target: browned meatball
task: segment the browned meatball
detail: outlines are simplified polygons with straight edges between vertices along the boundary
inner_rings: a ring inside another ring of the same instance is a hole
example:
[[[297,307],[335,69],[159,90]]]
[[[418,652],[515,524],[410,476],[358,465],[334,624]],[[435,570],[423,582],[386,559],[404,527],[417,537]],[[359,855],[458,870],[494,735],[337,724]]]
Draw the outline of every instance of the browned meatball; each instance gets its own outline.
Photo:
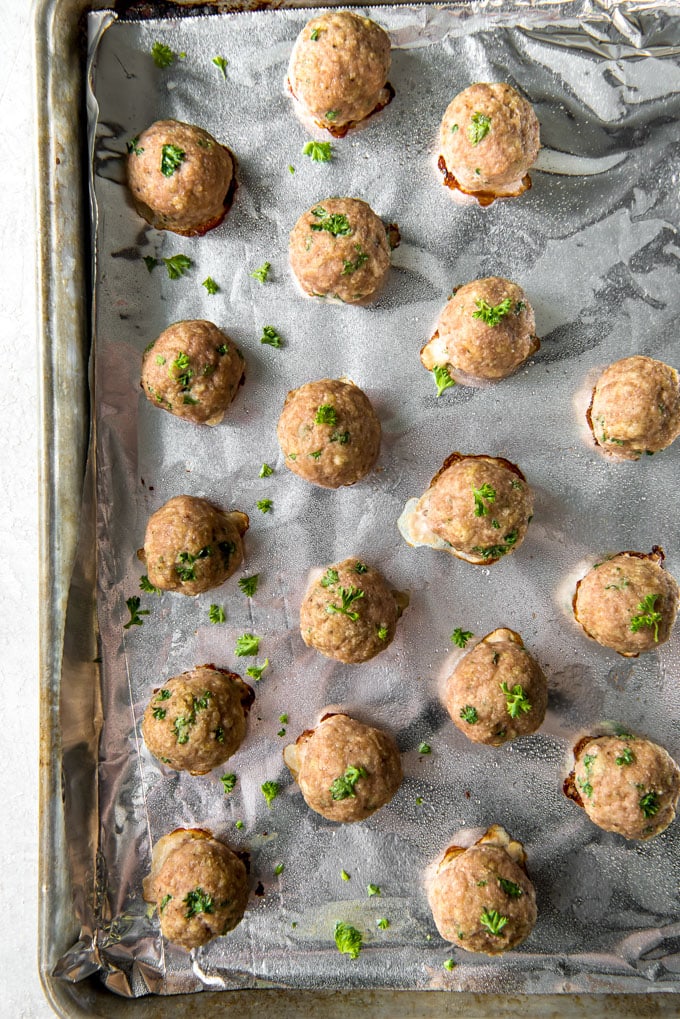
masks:
[[[457,557],[475,564],[490,564],[513,552],[523,542],[533,511],[533,496],[524,476],[516,466],[501,458],[454,453],[448,457],[424,494],[413,506],[409,504],[399,523],[403,535],[411,545],[428,545],[446,550]]]
[[[632,356],[613,363],[602,373],[595,386],[587,416],[595,441],[602,449],[618,458],[636,460],[645,452],[650,453],[658,452],[670,446],[680,434],[680,384],[676,370],[662,362],[643,356]]]
[[[127,166],[129,185],[137,212],[154,227],[188,236],[203,234],[219,224],[227,211],[234,187],[234,160],[229,150],[220,144],[205,129],[173,120],[156,121],[130,144]]]
[[[526,173],[536,159],[540,147],[539,124],[531,105],[506,83],[476,83],[457,95],[449,105],[444,115],[440,130],[440,168],[447,176],[446,183],[468,194],[485,196],[484,204],[496,197],[508,197],[520,194],[532,184]]]
[[[500,277],[490,277],[471,282],[457,289],[442,311],[434,335],[421,351],[421,361],[428,370],[433,370],[435,366],[446,366],[451,369],[450,373],[457,381],[498,380],[509,376],[532,354],[539,349],[540,343],[535,334],[534,313],[522,288],[510,281]]]
[[[221,585],[238,568],[243,558],[242,538],[249,526],[248,516],[240,511],[224,512],[204,499],[185,495],[172,498],[151,516],[147,525],[143,550],[137,554],[146,565],[149,581],[157,587],[190,595],[195,595]]]
[[[547,704],[547,684],[544,674],[535,660],[524,648],[521,637],[511,629],[497,629],[482,639],[459,663],[447,681],[444,701],[448,712],[455,725],[472,741],[497,746],[515,738],[535,732],[544,720]]]
[[[232,340],[212,323],[204,320],[179,321],[169,327],[144,351],[141,384],[147,398],[155,405],[176,415],[201,424],[216,425],[221,421],[227,408],[232,401],[244,377],[245,363],[243,356]]]
[[[344,714],[332,714],[324,717],[315,729],[303,732],[296,742],[284,749],[284,761],[299,785],[305,801],[310,808],[330,820],[341,822],[354,822],[364,820],[389,801],[400,786],[403,776],[399,751],[392,737],[383,731],[363,724]]]
[[[248,897],[248,884],[245,864],[229,848],[206,831],[198,829],[177,829],[159,840],[153,848],[151,874],[143,880],[144,900],[156,904],[164,938],[188,950],[201,946],[213,938],[226,934],[238,925],[245,911]]]
[[[155,691],[146,710],[142,724],[142,735],[151,753],[172,768],[188,771],[192,774],[205,774],[225,761],[237,751],[245,736],[247,715],[254,698],[253,690],[236,674],[210,665],[205,665],[168,680],[163,687]]]
[[[299,218],[290,235],[289,254],[291,268],[302,289],[311,296],[336,298],[348,303],[363,301],[375,294],[383,284],[390,267],[390,247],[385,226],[366,202],[351,198],[330,198],[316,204]]]
[[[614,650],[625,657],[635,657],[642,652],[653,650],[669,638],[678,610],[679,591],[677,582],[663,567],[664,552],[656,545],[651,553],[623,552],[595,565],[577,584],[574,600],[574,616],[587,634],[599,643]]]
[[[390,39],[384,30],[372,20],[349,11],[332,11],[313,18],[307,23],[296,40],[289,67],[289,84],[292,92],[303,108],[320,126],[337,136],[343,136],[349,128],[389,102],[391,94],[385,86],[390,66]]]
[[[622,835],[627,839],[646,840],[665,830],[673,822],[680,791],[680,769],[665,749],[646,739],[624,734],[620,736],[585,737],[575,747],[575,768],[565,782],[565,792],[585,810],[591,820],[602,829]]]
[[[288,469],[313,484],[332,489],[353,484],[365,476],[374,465],[379,453],[381,434],[380,423],[370,402],[362,390],[349,381],[325,379],[308,383],[288,393],[277,427],[277,436]]]
[[[526,873],[526,856],[520,843],[512,840],[502,827],[494,824],[475,845],[467,849],[452,845],[447,851],[429,888],[429,900],[435,923],[442,938],[467,951],[498,955],[516,947],[530,935],[537,917],[535,890]]]
[[[300,630],[304,642],[329,657],[347,663],[366,662],[385,649],[392,641],[396,632],[396,624],[405,602],[404,596],[391,590],[380,573],[354,556],[328,567],[320,578],[311,584],[302,603],[300,614]]]

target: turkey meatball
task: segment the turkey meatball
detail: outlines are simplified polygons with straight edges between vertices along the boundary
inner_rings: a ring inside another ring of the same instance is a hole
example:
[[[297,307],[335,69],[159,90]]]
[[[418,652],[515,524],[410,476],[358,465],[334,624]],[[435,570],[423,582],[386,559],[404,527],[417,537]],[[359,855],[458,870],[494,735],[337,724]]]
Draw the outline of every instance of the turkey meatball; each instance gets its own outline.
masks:
[[[236,674],[210,665],[205,665],[168,680],[163,687],[155,691],[145,712],[142,724],[142,735],[151,753],[170,767],[196,775],[204,774],[223,763],[237,751],[245,737],[247,715],[254,698],[253,690]]]
[[[128,182],[137,211],[151,226],[186,236],[201,235],[219,224],[227,212],[235,188],[234,160],[230,151],[219,143],[204,129],[174,120],[163,120],[154,123],[130,143],[127,165]]]
[[[245,362],[243,356],[232,340],[212,323],[204,320],[189,320],[175,323],[166,329],[145,351],[142,364],[141,386],[147,398],[155,405],[175,415],[200,424],[215,425],[220,422],[244,378]]]
[[[198,829],[177,829],[159,840],[153,848],[151,874],[143,880],[144,900],[157,905],[162,933],[166,939],[188,950],[199,947],[215,937],[226,934],[238,925],[245,911],[248,897],[248,884],[246,868],[242,860],[225,845],[208,832]]]
[[[517,196],[532,185],[527,171],[536,160],[540,146],[539,124],[531,105],[506,83],[476,83],[457,95],[447,107],[440,129],[440,150],[439,167],[445,175],[445,183],[453,189],[476,197],[480,204],[490,204],[495,198]]]
[[[595,565],[577,584],[573,602],[575,617],[588,636],[626,657],[637,657],[639,653],[653,650],[668,639],[677,615],[679,591],[677,582],[663,567],[664,552],[656,545],[651,553],[623,552]]]
[[[310,296],[336,298],[347,303],[356,303],[372,297],[382,286],[390,267],[390,246],[385,226],[366,202],[351,198],[330,198],[316,204],[299,218],[290,235],[289,254],[291,268],[303,291]]]
[[[349,11],[332,11],[313,18],[306,24],[297,39],[291,57],[288,82],[291,91],[305,112],[319,125],[340,138],[353,126],[389,103],[393,93],[386,83],[390,65],[390,39],[386,32],[372,20]]]
[[[146,564],[149,581],[156,587],[189,595],[195,595],[219,586],[238,568],[243,558],[242,537],[250,526],[247,515],[239,511],[225,512],[204,499],[183,495],[172,498],[151,516],[147,525],[143,549],[138,552],[139,558]]]
[[[428,896],[435,923],[442,938],[467,951],[498,955],[516,947],[530,935],[537,918],[535,890],[526,872],[526,856],[521,844],[513,840],[502,827],[494,824],[476,844],[466,850],[455,845],[448,848],[429,887]]]
[[[539,349],[541,343],[536,336],[534,313],[522,288],[510,281],[499,277],[491,277],[477,280],[458,288],[441,312],[434,335],[421,351],[421,359],[424,366],[431,371],[437,366],[446,366],[457,381],[480,380],[495,381],[511,375],[528,357]]]
[[[673,822],[680,791],[680,769],[665,749],[647,740],[627,734],[616,736],[587,737],[579,741],[574,751],[575,766],[565,783],[565,793],[584,809],[593,823],[607,831],[614,832],[632,840],[646,840],[664,831]]]
[[[288,393],[277,427],[277,436],[287,466],[291,471],[313,484],[332,489],[353,484],[365,476],[375,464],[379,452],[381,437],[381,426],[373,407],[363,391],[349,381],[324,379],[308,383]]]
[[[300,614],[300,630],[304,642],[328,657],[347,663],[366,662],[385,649],[392,641],[396,632],[396,624],[405,604],[404,596],[391,590],[381,573],[354,557],[328,567],[320,578],[311,584],[302,603]]]
[[[513,552],[523,542],[533,511],[533,495],[520,469],[503,458],[455,454],[449,456],[420,499],[409,502],[399,522],[400,531],[410,545],[426,545],[447,551],[459,558],[475,564],[490,564]]]
[[[636,460],[645,452],[650,454],[661,451],[671,445],[680,434],[680,383],[675,369],[661,362],[645,356],[632,356],[618,361],[607,367],[596,383],[587,415],[587,419],[597,445],[617,458]]]
[[[325,715],[315,729],[303,732],[296,742],[284,749],[284,760],[309,807],[329,820],[341,822],[354,822],[364,820],[392,799],[401,783],[403,776],[399,751],[393,738],[383,731],[363,724],[344,714]]]
[[[482,639],[459,663],[447,681],[444,701],[448,712],[455,725],[472,741],[497,746],[510,740],[535,732],[544,720],[547,704],[547,684],[545,676],[536,661],[524,648],[521,637],[510,629],[497,629]]]

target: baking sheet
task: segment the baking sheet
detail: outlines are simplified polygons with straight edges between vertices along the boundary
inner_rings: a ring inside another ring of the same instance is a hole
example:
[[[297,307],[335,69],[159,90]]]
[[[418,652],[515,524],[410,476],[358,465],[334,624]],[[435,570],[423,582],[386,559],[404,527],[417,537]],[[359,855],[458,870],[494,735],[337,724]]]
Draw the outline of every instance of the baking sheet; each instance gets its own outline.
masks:
[[[588,444],[581,410],[586,380],[611,360],[637,351],[674,362],[677,311],[678,8],[631,16],[599,11],[579,23],[562,9],[518,8],[489,13],[473,8],[366,8],[392,35],[394,101],[369,127],[335,143],[333,163],[315,166],[299,153],[310,134],[294,116],[282,86],[292,43],[310,12],[280,11],[155,23],[115,24],[102,35],[92,67],[98,113],[93,161],[97,216],[96,357],[99,571],[103,725],[99,753],[99,849],[95,896],[88,901],[86,855],[79,849],[84,937],[57,969],[71,980],[98,969],[108,986],[124,995],[249,986],[443,988],[509,992],[677,990],[677,826],[647,845],[632,845],[598,830],[559,792],[570,744],[584,730],[613,717],[678,754],[678,637],[654,654],[629,663],[585,640],[570,619],[569,602],[578,571],[605,552],[663,544],[678,576],[677,449],[635,464],[608,464]],[[491,962],[442,943],[431,920],[423,886],[423,870],[459,830],[484,826],[501,822],[526,845],[539,905],[538,927],[520,950]],[[453,449],[505,456],[521,465],[536,493],[535,519],[519,552],[490,568],[474,568],[443,554],[404,545],[395,520]],[[159,769],[138,738],[141,716],[154,685],[205,660],[242,671],[247,663],[232,656],[236,637],[244,631],[259,633],[270,666],[257,688],[247,741],[226,767],[200,780]],[[530,194],[485,210],[455,206],[435,171],[437,126],[450,97],[473,80],[508,80],[526,91],[541,121],[544,149]],[[166,115],[201,124],[236,151],[240,186],[225,224],[202,239],[185,239],[152,231],[135,216],[123,183],[125,142]],[[254,895],[241,927],[189,956],[163,943],[140,895],[153,841],[177,825],[202,825],[251,854]],[[279,714],[287,712],[292,739],[330,705],[394,731],[404,756],[406,780],[393,802],[364,824],[340,828],[309,812],[282,764]],[[195,599],[144,596],[145,626],[124,632],[125,599],[137,592],[140,569],[134,558],[149,513],[182,491],[251,513],[243,575],[261,573],[260,590],[249,602],[235,582]],[[453,285],[493,272],[519,281],[534,304],[542,349],[518,375],[493,388],[449,390],[440,400],[417,355]],[[500,624],[518,629],[550,677],[551,705],[542,733],[499,750],[468,745],[439,705],[438,688],[453,664],[448,637],[456,625],[482,636]],[[403,233],[386,289],[371,308],[336,307],[303,299],[287,271],[287,235],[300,212],[333,193],[360,196]],[[335,493],[312,489],[286,471],[275,441],[275,424],[287,389],[323,375],[348,375],[369,394],[382,420],[384,437],[378,470],[358,486]],[[376,565],[412,598],[393,645],[375,661],[354,668],[331,662],[303,647],[296,616],[312,568],[354,553]],[[239,343],[248,364],[247,382],[221,427],[198,430],[148,405],[137,385],[141,351],[170,321],[210,317]],[[336,919],[352,923],[364,932],[366,946],[356,962],[338,954],[331,938]],[[161,266],[148,274],[141,256],[167,257],[180,251],[195,262],[186,278],[170,282]],[[156,39],[187,55],[168,70],[155,69],[148,52]],[[66,789],[72,819],[77,818],[76,784],[84,778],[66,747]],[[287,342],[281,351],[259,345],[262,325],[273,324]],[[258,789],[269,778],[283,790],[269,811]],[[212,627],[206,613],[213,600],[224,605],[228,622]],[[225,798],[218,778],[225,770],[238,773],[237,791]],[[272,263],[271,280],[262,286],[248,275],[266,259]],[[274,513],[263,517],[254,506],[264,496],[274,499]],[[210,60],[219,53],[229,59],[226,82]],[[211,274],[222,290],[210,298],[199,284]],[[277,467],[273,478],[257,478],[262,460]],[[381,885],[380,899],[365,896],[369,881]],[[421,739],[432,744],[431,756],[418,757]],[[63,717],[75,710],[64,688]],[[93,16],[93,40],[103,23]]]

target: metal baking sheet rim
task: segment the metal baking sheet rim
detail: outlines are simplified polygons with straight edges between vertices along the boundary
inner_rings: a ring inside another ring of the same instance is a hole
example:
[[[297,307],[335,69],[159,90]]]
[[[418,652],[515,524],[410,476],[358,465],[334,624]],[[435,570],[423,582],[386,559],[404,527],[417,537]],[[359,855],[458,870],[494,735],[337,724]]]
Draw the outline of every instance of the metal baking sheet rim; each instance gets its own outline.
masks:
[[[65,625],[71,575],[78,541],[93,541],[92,531],[80,532],[80,505],[84,485],[88,482],[89,387],[88,383],[89,321],[87,196],[81,159],[84,146],[79,117],[72,115],[82,106],[84,81],[78,37],[83,16],[89,11],[106,9],[110,4],[85,0],[34,0],[35,97],[37,118],[38,332],[40,344],[39,422],[40,560],[40,792],[38,950],[40,980],[49,1005],[59,1016],[179,1017],[191,1014],[196,1004],[193,995],[124,999],[109,993],[94,977],[73,985],[50,975],[57,957],[78,935],[66,858],[61,785],[61,731],[58,704],[65,639],[81,640],[82,659],[91,669],[97,641],[93,589],[81,591],[87,610],[78,634],[69,634]],[[469,1017],[529,1015],[571,1017],[676,1016],[676,994],[604,994],[504,995],[441,991],[392,991],[312,992],[261,988],[253,990],[201,992],[201,1010],[207,1018],[238,1008],[244,1017],[265,1014],[275,1018],[307,1015],[311,1008],[330,1018],[370,1015],[397,1017],[464,1015]],[[648,5],[602,4],[606,7],[644,7]],[[284,6],[314,7],[314,3],[288,3]]]

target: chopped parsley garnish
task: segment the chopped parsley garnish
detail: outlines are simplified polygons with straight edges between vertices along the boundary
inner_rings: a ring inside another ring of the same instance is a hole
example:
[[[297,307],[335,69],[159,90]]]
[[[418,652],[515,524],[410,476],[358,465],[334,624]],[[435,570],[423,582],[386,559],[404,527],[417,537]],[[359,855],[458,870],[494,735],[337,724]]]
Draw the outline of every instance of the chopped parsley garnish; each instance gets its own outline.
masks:
[[[327,588],[332,586],[339,582],[339,574],[337,570],[329,568],[321,578],[320,583],[322,587]]]
[[[334,236],[347,236],[352,233],[352,229],[348,219],[344,214],[329,214],[322,206],[318,206],[311,210],[311,214],[319,220],[319,222],[311,224],[311,230],[316,231],[320,231],[324,230],[330,233]]]
[[[270,512],[273,508],[273,500],[266,498],[257,501],[257,507],[262,513],[266,513]]]
[[[368,897],[380,896],[381,890],[379,886],[375,884],[371,883],[367,887],[367,891]]]
[[[323,450],[318,450],[316,451],[311,452],[307,455],[312,459],[317,460],[322,456]]]
[[[616,757],[615,761],[616,765],[621,766],[630,765],[635,762],[635,756],[629,747],[625,747],[622,751],[620,755]]]
[[[476,112],[472,115],[470,124],[467,129],[467,135],[471,144],[475,146],[483,140],[489,132],[491,127],[491,118],[485,114],[480,112]]]
[[[496,495],[496,490],[490,485],[485,483],[478,489],[471,485],[474,499],[474,516],[479,517],[488,515],[490,511],[489,504],[495,503]]]
[[[179,552],[175,566],[175,571],[182,583],[196,581],[196,563],[200,560],[209,557],[213,554],[211,546],[205,546],[195,554],[185,551]]]
[[[262,284],[263,284],[267,281],[271,267],[269,262],[265,261],[260,267],[250,273],[250,276]]]
[[[435,365],[432,370],[437,389],[437,397],[439,398],[445,390],[456,385],[455,381],[451,376],[448,367],[444,365]]]
[[[237,638],[234,654],[238,657],[249,656],[253,656],[257,655],[261,638],[250,633],[245,633]]]
[[[248,577],[243,577],[238,581],[238,585],[243,594],[244,594],[248,597],[252,597],[256,592],[258,588],[259,578],[259,574]]]
[[[646,818],[654,817],[658,812],[661,806],[658,794],[654,791],[650,791],[642,796],[639,801],[639,806]]]
[[[480,924],[488,930],[492,934],[496,936],[502,936],[502,929],[508,922],[508,918],[500,914],[495,910],[491,910],[485,909],[480,918]]]
[[[347,259],[343,260],[343,266],[342,275],[350,275],[362,267],[368,260],[369,256],[363,249],[359,243],[354,245],[357,255],[354,261]]]
[[[342,432],[336,431],[331,434],[329,438],[329,442],[337,442],[342,445],[347,444],[350,439],[350,435],[349,431]]]
[[[354,788],[359,779],[363,777],[367,777],[367,772],[363,766],[350,766],[345,771],[344,775],[337,778],[332,783],[329,791],[333,800],[337,801],[357,797]]]
[[[291,164],[289,164],[288,169],[289,173],[294,174],[295,172],[295,167]]]
[[[265,478],[271,476],[274,472],[273,468],[269,465],[267,463],[263,463],[260,469],[259,474],[259,478]]]
[[[222,776],[220,780],[224,788],[224,793],[227,794],[231,793],[235,787],[237,782],[237,777],[234,773],[230,773]]]
[[[508,314],[512,305],[510,298],[506,298],[496,306],[491,306],[485,300],[477,299],[475,302],[477,310],[472,313],[473,318],[481,320],[490,327],[494,327],[498,325],[502,318]]]
[[[335,425],[337,422],[337,413],[335,409],[332,405],[324,404],[318,407],[314,419],[316,424],[322,424]]]
[[[156,66],[161,69],[169,67],[175,61],[175,54],[170,47],[157,41],[153,43],[151,50],[151,55]]]
[[[283,341],[281,337],[272,326],[267,325],[263,327],[263,332],[260,340],[261,344],[269,345],[275,348],[281,348],[283,345]]]
[[[523,892],[522,888],[517,884],[510,880],[499,876],[498,880],[501,888],[510,898],[518,898],[522,896]]]
[[[261,790],[268,807],[270,808],[273,801],[277,796],[279,792],[279,787],[277,782],[272,780],[262,783]]]
[[[267,657],[261,666],[256,665],[250,666],[246,669],[246,674],[258,682],[261,678],[263,673],[269,665],[269,660]]]
[[[390,924],[388,919],[383,917],[377,921],[377,928],[384,930],[389,928]]]
[[[452,133],[454,133],[459,130],[459,124],[455,123],[451,126],[450,131]]]
[[[341,954],[348,954],[352,960],[357,959],[361,950],[363,942],[362,934],[354,927],[346,923],[336,922],[334,930],[334,935],[336,946]]]
[[[226,617],[223,607],[216,604],[211,604],[209,608],[209,623],[216,624],[224,623],[226,621]]]
[[[351,879],[349,874],[343,869],[342,871],[341,869],[341,879],[344,881],[348,881]]]
[[[523,301],[518,301],[515,306],[514,311],[515,315],[519,315],[526,307],[526,303]]]
[[[161,355],[157,355],[155,361],[158,366],[161,366],[165,364],[167,359],[163,356]]]
[[[228,64],[227,59],[219,55],[212,58],[212,62],[218,69],[222,74],[224,79],[226,80],[226,68]]]
[[[431,746],[426,742],[420,742],[418,749],[419,754],[424,755],[429,755],[431,752]]]
[[[140,578],[139,586],[142,591],[146,593],[152,593],[160,595],[161,593],[161,589],[152,584],[149,580],[148,575],[142,575]]]
[[[140,616],[150,615],[150,610],[140,610],[141,600],[139,596],[132,596],[126,600],[126,605],[130,614],[130,618],[128,622],[124,624],[124,629],[128,629],[133,626],[143,626],[143,621]]]
[[[206,893],[198,886],[195,890],[189,891],[183,902],[188,907],[185,916],[188,919],[202,913],[211,914],[214,910],[214,904],[212,896]]]
[[[334,110],[327,110],[324,118],[332,122],[337,118],[338,111]]]
[[[207,291],[210,296],[214,295],[221,290],[219,286],[210,275],[201,284]]]
[[[229,350],[229,346],[225,343],[219,345],[215,350],[222,356],[227,354]]]
[[[326,606],[326,611],[331,614],[343,614],[349,617],[352,621],[356,622],[359,618],[359,613],[349,609],[353,602],[365,596],[363,590],[351,586],[347,588],[340,586],[337,590],[341,600],[341,606],[331,602]]]
[[[144,152],[144,148],[138,146],[139,135],[126,143],[126,146],[128,154],[132,154],[133,153],[138,156]]]
[[[461,709],[460,718],[469,724],[477,724],[478,720],[478,714],[476,708],[467,704]]]
[[[442,963],[443,967],[448,971],[453,970],[456,964],[452,958],[448,958]]]
[[[464,631],[459,627],[454,630],[449,640],[454,643],[458,648],[464,649],[469,641],[474,635],[471,631]]]
[[[318,41],[320,32],[319,33],[319,29],[316,28],[311,31],[310,36],[310,40],[313,41]]]
[[[219,743],[224,743],[224,730],[222,726],[218,726],[215,730],[214,734],[215,736],[215,740]]]
[[[149,273],[152,272],[154,268],[160,264],[158,260],[153,256],[144,256],[143,259]]]
[[[492,559],[498,558],[508,553],[517,541],[518,534],[515,530],[504,536],[504,544],[500,544],[488,546],[476,546],[472,548],[472,552],[477,554],[484,560]]]
[[[289,717],[287,713],[284,713],[279,716],[279,721],[283,724],[287,724],[289,720]]]
[[[172,895],[166,893],[161,900],[160,905],[160,911],[163,912],[167,905],[170,900],[172,899]]]
[[[161,157],[161,173],[167,177],[171,177],[181,164],[186,158],[186,152],[180,148],[172,144],[167,144],[162,146]]]
[[[659,624],[662,620],[662,613],[653,610],[660,595],[647,594],[638,605],[638,614],[631,618],[630,630],[635,633],[644,627],[649,627],[654,629],[654,642],[658,642],[658,632]]]
[[[303,147],[302,154],[310,157],[313,162],[329,162],[332,157],[332,144],[329,142],[308,141]]]
[[[154,719],[159,720],[163,720],[166,716],[167,712],[165,708],[159,707],[155,707],[152,712]]]
[[[275,866],[274,871],[274,875],[278,876],[282,874],[284,870],[284,863],[280,863]]]
[[[172,696],[172,692],[166,688],[161,688],[157,693],[155,699],[163,701],[168,699]]]
[[[379,639],[383,641],[387,639],[388,633],[388,627],[384,625],[377,627],[377,635]]]
[[[510,689],[506,682],[501,682],[500,688],[506,698],[507,706],[507,710],[511,718],[516,718],[521,712],[528,713],[531,709],[531,705],[525,694],[523,687],[519,684],[515,685]]]
[[[184,276],[193,263],[189,257],[183,254],[179,254],[166,258],[162,258],[166,266],[168,275],[171,280],[175,280]]]
[[[354,569],[357,574],[364,574],[368,572],[368,566],[360,561],[357,561]]]
[[[244,825],[243,821],[238,819],[235,823],[235,827],[239,830],[243,829]]]
[[[286,729],[287,728],[283,727],[281,729],[277,731],[277,736],[282,737],[286,735]]]

